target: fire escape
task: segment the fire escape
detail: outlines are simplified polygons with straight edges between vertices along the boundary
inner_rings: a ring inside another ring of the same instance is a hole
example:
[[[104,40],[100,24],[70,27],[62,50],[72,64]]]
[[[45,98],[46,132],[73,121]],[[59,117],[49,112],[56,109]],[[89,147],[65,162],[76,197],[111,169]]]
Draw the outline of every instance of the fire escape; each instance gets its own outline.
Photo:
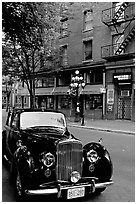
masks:
[[[111,42],[113,43],[112,44],[101,47],[101,55],[103,59],[111,60],[112,59],[115,57],[119,57],[123,55],[124,54],[128,53],[127,48],[130,43],[135,36],[135,5],[134,3],[124,2],[119,5],[102,11],[102,22],[112,30],[113,29],[117,35],[118,36],[116,43]],[[121,41],[121,36],[123,36],[122,40]]]

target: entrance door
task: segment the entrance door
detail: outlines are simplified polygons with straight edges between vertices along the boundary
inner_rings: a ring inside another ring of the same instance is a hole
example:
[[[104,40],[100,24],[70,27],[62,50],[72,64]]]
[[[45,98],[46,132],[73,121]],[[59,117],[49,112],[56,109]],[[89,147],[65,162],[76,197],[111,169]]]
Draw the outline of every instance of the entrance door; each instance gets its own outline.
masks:
[[[125,97],[121,98],[118,98],[118,119],[129,119],[130,121],[131,117],[131,98],[129,97]]]

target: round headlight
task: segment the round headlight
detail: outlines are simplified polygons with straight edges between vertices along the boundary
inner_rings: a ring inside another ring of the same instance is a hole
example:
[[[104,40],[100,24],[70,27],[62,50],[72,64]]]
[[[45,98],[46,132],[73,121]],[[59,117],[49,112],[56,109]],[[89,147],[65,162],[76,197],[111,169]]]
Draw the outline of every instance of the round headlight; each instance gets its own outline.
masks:
[[[81,177],[79,172],[75,171],[74,170],[71,174],[71,182],[73,183],[77,183]]]
[[[92,149],[92,151],[91,149],[88,153],[87,151],[87,159],[92,163],[97,161],[99,157],[98,156],[97,152],[96,151]]]
[[[50,153],[43,154],[42,161],[46,167],[49,167],[53,165],[55,161],[55,159],[54,155],[49,152]]]

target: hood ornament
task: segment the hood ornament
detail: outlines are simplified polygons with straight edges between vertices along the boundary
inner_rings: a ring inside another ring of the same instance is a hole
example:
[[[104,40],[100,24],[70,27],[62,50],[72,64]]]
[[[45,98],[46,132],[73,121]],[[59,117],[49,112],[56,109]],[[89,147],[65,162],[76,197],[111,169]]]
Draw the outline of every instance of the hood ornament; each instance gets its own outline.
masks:
[[[97,141],[101,144],[103,143],[103,139],[101,138]]]

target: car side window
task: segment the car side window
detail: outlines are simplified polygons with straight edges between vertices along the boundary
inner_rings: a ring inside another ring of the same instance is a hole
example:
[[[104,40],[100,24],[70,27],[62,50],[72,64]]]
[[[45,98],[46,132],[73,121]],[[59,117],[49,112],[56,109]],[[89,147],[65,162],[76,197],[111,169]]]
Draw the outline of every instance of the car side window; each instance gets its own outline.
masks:
[[[12,112],[9,112],[8,117],[6,123],[7,126],[10,126],[11,124]]]
[[[15,128],[18,128],[18,124],[19,120],[18,114],[15,114],[13,117],[12,123],[11,126]]]

